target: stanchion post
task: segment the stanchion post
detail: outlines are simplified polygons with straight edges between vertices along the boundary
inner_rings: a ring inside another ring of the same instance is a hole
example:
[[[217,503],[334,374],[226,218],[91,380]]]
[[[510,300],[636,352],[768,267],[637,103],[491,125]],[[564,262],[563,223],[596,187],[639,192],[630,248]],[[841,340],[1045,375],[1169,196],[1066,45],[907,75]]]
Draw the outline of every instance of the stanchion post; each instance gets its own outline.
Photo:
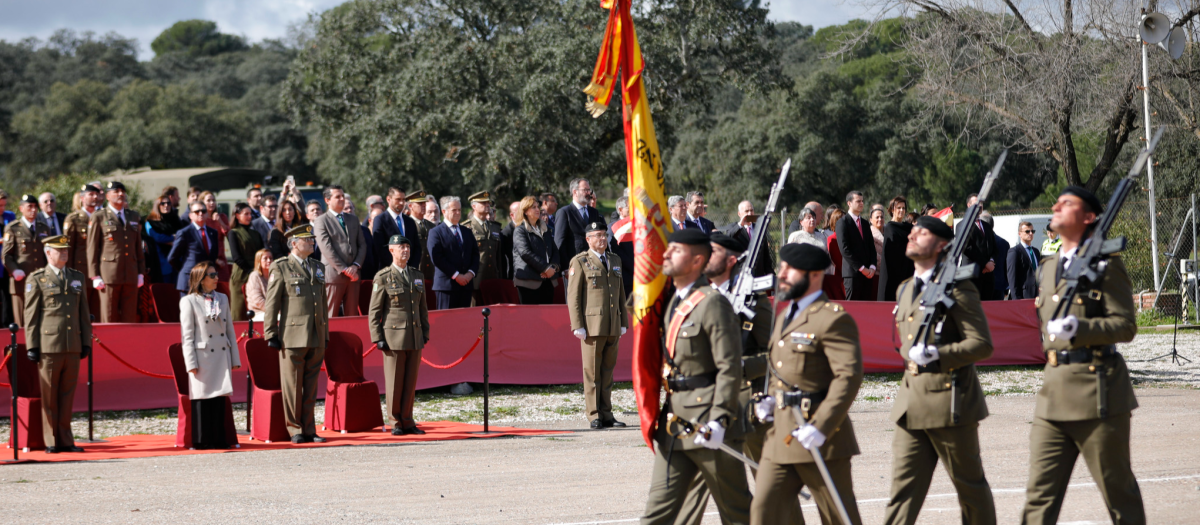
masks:
[[[12,323],[8,327],[11,333],[11,344],[9,347],[9,363],[11,399],[10,426],[10,431],[11,447],[13,451],[13,457],[12,462],[19,462],[19,439],[17,418],[18,410],[18,383],[17,362],[18,356],[15,354],[18,348],[16,335],[19,329],[18,324]]]
[[[486,307],[482,309],[483,321],[484,379],[484,408],[483,412],[484,424],[484,433],[489,433],[489,398],[490,394],[489,373],[489,318],[491,310]]]
[[[249,435],[252,431],[252,401],[253,385],[249,370],[247,365],[246,370],[247,379],[246,398],[246,428],[245,433]],[[248,323],[248,327],[246,345],[248,347],[249,341],[254,338],[255,334],[254,329],[254,317],[255,313],[252,311],[247,312]]]
[[[94,438],[94,415],[93,386],[94,382],[93,367],[94,356],[97,350],[94,337],[93,338],[92,350],[87,359],[87,367],[88,427],[88,439],[84,442],[91,443],[103,443],[107,440],[98,440]],[[88,319],[93,323],[95,322],[95,315],[91,314]]]

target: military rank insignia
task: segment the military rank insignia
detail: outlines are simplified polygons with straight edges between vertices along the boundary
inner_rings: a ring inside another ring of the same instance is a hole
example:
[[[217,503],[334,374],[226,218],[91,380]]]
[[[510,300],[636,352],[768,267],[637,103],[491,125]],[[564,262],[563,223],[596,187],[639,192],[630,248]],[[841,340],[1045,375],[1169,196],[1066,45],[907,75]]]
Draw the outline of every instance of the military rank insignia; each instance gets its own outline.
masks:
[[[808,333],[792,332],[790,335],[792,343],[800,345],[810,345],[813,343],[816,334]]]

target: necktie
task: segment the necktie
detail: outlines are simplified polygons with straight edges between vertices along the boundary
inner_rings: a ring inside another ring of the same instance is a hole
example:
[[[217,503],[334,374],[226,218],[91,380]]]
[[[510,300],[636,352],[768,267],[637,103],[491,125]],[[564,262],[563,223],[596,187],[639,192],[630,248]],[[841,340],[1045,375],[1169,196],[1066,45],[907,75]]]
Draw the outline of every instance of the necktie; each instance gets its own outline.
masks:
[[[980,220],[977,220],[976,224],[980,231],[984,233],[984,229]]]
[[[788,314],[785,325],[790,324],[794,319],[798,311],[798,301],[793,301]]]
[[[585,224],[589,222],[589,216],[588,212],[587,207],[583,207],[579,208],[582,219]]]
[[[118,216],[119,222],[122,227],[126,227],[126,222],[124,217],[123,210],[122,212],[118,212]]]
[[[1035,272],[1037,269],[1038,263],[1037,259],[1034,254],[1032,247],[1026,246],[1027,250],[1032,266],[1032,267]]]
[[[600,257],[601,266],[605,269],[607,270],[608,268],[606,261],[606,257],[602,254]]]
[[[209,251],[211,248],[208,237],[206,233],[206,228],[201,226],[200,231],[201,237],[205,251]]]
[[[864,236],[862,228],[861,221],[859,218],[855,218],[855,222],[861,237],[863,237]]]
[[[342,228],[344,233],[348,234],[348,233],[343,217],[344,216],[340,213],[337,214],[337,219],[339,223]]]
[[[1066,271],[1070,263],[1070,258],[1063,257],[1059,266],[1058,273],[1058,278],[1062,278]]]
[[[403,215],[399,214],[395,216],[395,218],[397,224],[401,235],[405,237],[405,231],[403,222]]]
[[[923,290],[924,284],[924,280],[919,278],[915,278],[914,288],[913,295],[914,298],[919,298]]]
[[[459,233],[459,228],[456,224],[456,226],[452,226],[452,230],[460,246],[463,244],[463,240],[460,231]]]

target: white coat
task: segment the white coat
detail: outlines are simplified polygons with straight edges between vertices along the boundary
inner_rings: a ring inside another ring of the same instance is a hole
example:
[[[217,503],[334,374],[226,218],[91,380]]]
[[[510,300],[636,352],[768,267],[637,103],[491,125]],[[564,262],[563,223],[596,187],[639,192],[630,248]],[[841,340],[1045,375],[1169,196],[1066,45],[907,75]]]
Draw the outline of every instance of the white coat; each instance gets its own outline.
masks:
[[[220,313],[214,321],[207,317],[204,297],[196,294],[189,294],[180,299],[179,307],[182,333],[183,354],[187,370],[198,369],[197,373],[189,375],[189,398],[196,400],[232,395],[231,368],[241,366],[236,335],[227,296],[214,291],[215,300],[219,303]]]

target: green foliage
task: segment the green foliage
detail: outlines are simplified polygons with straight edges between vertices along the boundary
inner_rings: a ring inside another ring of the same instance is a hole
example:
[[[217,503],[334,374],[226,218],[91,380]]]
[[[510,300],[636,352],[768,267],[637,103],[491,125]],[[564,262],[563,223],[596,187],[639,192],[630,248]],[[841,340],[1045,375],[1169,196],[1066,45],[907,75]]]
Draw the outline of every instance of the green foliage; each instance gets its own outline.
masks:
[[[217,23],[205,20],[188,20],[178,22],[162,32],[151,44],[151,48],[158,56],[173,53],[181,53],[193,56],[211,56],[245,49],[247,47],[244,41],[238,36],[221,33],[217,30]]]
[[[34,195],[39,195],[45,192],[49,192],[55,195],[59,212],[68,214],[74,210],[72,206],[73,200],[78,192],[85,184],[101,180],[101,174],[96,172],[82,172],[80,173],[66,173],[54,178],[42,180],[25,192]],[[149,212],[149,202],[138,191],[137,186],[131,185],[128,189],[130,207],[144,213]],[[10,199],[10,203],[14,203],[16,199]],[[10,204],[14,209],[16,204]]]

